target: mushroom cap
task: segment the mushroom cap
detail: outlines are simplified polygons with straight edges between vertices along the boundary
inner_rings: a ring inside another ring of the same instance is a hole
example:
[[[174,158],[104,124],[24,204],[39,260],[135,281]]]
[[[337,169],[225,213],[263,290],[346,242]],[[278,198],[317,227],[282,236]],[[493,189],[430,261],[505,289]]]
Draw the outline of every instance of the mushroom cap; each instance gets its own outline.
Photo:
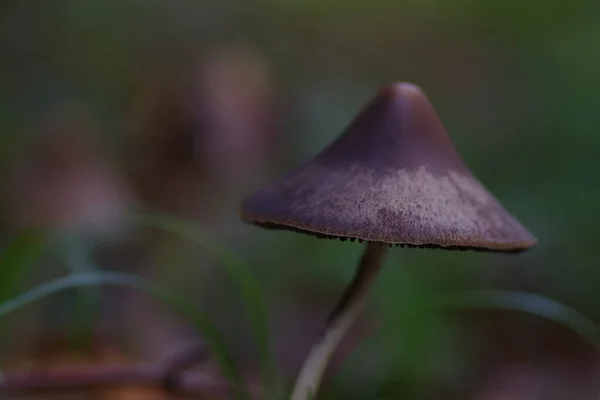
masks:
[[[345,238],[419,247],[436,247],[450,249],[469,249],[485,251],[517,252],[531,247],[538,241],[499,202],[473,175],[461,159],[430,103],[419,87],[408,83],[395,83],[383,89],[363,110],[338,138],[320,153],[285,176],[278,182],[256,193],[242,204],[242,220],[268,228],[293,230],[325,237]]]

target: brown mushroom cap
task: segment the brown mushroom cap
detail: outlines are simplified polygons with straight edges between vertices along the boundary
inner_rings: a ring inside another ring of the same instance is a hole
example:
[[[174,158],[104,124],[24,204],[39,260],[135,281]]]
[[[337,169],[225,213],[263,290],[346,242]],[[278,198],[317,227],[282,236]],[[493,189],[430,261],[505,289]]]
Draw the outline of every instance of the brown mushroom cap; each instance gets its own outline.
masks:
[[[387,87],[363,110],[338,139],[316,156],[288,174],[276,183],[250,197],[242,206],[242,218],[248,222],[270,228],[294,230],[326,237],[347,238],[410,246],[509,252],[525,250],[536,244],[536,238],[524,228],[472,174],[461,159],[427,98],[418,86],[406,83],[396,83]]]

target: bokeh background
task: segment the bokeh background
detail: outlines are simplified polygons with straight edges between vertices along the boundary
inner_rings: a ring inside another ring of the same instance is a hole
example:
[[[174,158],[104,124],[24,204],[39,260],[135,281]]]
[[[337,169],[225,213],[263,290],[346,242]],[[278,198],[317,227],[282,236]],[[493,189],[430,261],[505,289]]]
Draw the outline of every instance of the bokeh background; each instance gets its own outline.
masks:
[[[1,242],[5,250],[0,272],[0,297],[6,300],[42,282],[76,271],[93,269],[134,273],[186,295],[218,324],[249,382],[257,382],[258,358],[241,298],[225,274],[196,244],[140,224],[129,211],[137,206],[161,210],[195,223],[249,264],[267,303],[272,341],[281,378],[289,385],[328,313],[352,275],[361,247],[355,244],[245,226],[238,219],[238,204],[248,194],[313,155],[334,138],[381,86],[397,80],[418,83],[431,99],[461,155],[476,175],[539,239],[539,246],[524,255],[510,256],[394,248],[372,293],[370,306],[336,357],[323,393],[339,399],[595,399],[600,396],[599,361],[593,346],[565,324],[540,317],[544,311],[565,320],[568,314],[537,298],[526,303],[508,294],[502,300],[530,312],[510,312],[474,298],[467,308],[430,307],[435,299],[486,290],[521,291],[545,296],[600,322],[598,222],[600,198],[600,95],[600,2],[588,0],[512,1],[434,0],[374,1],[260,0],[247,1],[137,0],[5,0],[0,3],[0,104]],[[84,292],[64,292],[1,319],[0,366],[3,370],[60,364],[153,361],[195,338],[185,321],[141,295],[124,289],[88,289]],[[15,241],[21,246],[19,262],[10,257]],[[219,375],[210,358],[201,368]],[[39,237],[51,238],[51,245],[40,246]]]

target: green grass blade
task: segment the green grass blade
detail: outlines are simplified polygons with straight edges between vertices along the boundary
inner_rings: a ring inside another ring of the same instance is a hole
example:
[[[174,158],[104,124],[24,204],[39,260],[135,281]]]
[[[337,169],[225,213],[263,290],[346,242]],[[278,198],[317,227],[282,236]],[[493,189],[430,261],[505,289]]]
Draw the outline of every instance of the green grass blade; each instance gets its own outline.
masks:
[[[473,290],[442,297],[437,302],[437,307],[448,308],[492,308],[523,312],[543,317],[565,326],[580,336],[600,352],[600,330],[594,322],[573,309],[559,302],[541,295],[523,292],[500,290]]]
[[[433,304],[434,308],[441,309],[488,308],[522,312],[546,318],[570,329],[600,352],[600,328],[592,321],[573,309],[559,302],[541,295],[516,291],[498,290],[474,290],[444,295],[436,299]],[[356,367],[375,345],[391,335],[391,327],[384,327],[373,334],[361,343],[336,375],[334,382],[325,394],[324,398],[329,399],[341,398],[341,389],[349,374]]]
[[[172,216],[156,213],[141,212],[136,214],[139,221],[148,226],[154,227],[188,239],[199,245],[219,264],[225,269],[229,277],[239,291],[246,307],[259,348],[259,355],[266,388],[269,393],[278,392],[274,355],[271,344],[267,311],[259,286],[246,264],[231,251],[214,239],[210,234],[203,231],[198,225]]]
[[[184,299],[172,292],[157,286],[134,275],[120,273],[98,272],[83,272],[74,274],[45,283],[18,296],[9,301],[0,304],[0,317],[4,316],[41,299],[65,290],[87,286],[120,286],[143,292],[166,304],[172,309],[183,316],[195,326],[210,347],[213,355],[218,362],[222,371],[231,381],[238,392],[238,398],[250,398],[248,392],[244,390],[241,375],[234,360],[216,327],[199,310]]]

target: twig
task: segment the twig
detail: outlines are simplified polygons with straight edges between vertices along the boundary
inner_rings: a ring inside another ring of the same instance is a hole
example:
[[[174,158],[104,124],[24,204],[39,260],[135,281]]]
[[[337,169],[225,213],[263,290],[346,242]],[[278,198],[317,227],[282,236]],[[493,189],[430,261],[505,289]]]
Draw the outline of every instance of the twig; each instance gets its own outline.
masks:
[[[198,343],[193,343],[193,344],[167,358],[162,364],[162,385],[166,390],[171,391],[176,390],[179,383],[178,381],[184,372],[208,359],[209,355],[208,350]]]
[[[7,396],[20,396],[34,393],[108,389],[127,386],[153,388],[164,391],[164,368],[155,366],[133,365],[112,365],[110,366],[84,366],[60,367],[27,371],[5,372],[0,383],[0,398]],[[206,374],[194,373],[181,374],[173,383],[169,390],[175,394],[198,397],[204,395],[230,396],[234,388],[228,383]]]

